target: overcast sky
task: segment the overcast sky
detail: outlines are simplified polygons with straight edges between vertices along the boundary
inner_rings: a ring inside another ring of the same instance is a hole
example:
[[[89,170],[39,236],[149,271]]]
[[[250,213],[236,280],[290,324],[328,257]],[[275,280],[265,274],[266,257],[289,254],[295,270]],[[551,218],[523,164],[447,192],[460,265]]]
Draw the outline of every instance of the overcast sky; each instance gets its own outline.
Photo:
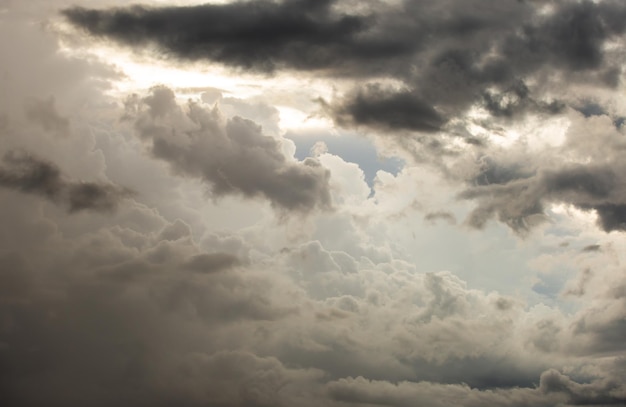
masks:
[[[237,1],[149,0],[133,5],[121,0],[0,0],[0,406],[362,407],[607,406],[626,404],[626,74],[626,3],[620,0],[255,0]]]

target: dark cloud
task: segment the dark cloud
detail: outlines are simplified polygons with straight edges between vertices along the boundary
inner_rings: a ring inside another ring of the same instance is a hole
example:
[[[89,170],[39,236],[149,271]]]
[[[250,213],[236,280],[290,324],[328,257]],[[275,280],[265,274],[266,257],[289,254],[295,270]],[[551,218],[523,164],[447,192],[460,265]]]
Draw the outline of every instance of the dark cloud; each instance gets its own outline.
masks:
[[[280,143],[277,139],[264,135],[260,126],[249,120],[237,117],[227,120],[223,119],[217,107],[208,110],[198,104],[190,103],[185,111],[176,104],[174,94],[169,88],[157,87],[144,99],[133,99],[137,114],[135,127],[142,138],[150,142],[152,155],[169,163],[176,173],[200,178],[208,184],[214,197],[237,194],[250,198],[262,196],[269,200],[275,207],[286,210],[309,211],[316,208],[329,209],[331,205],[329,182],[329,171],[313,158],[308,158],[303,161],[289,161],[282,152]]]
[[[56,200],[59,196],[66,185],[62,179],[60,170],[53,164],[39,159],[24,152],[9,152],[3,157],[4,167],[0,169],[0,184],[6,188],[14,189],[26,193],[31,193],[44,196],[49,199]]]
[[[369,86],[360,90],[354,95],[347,98],[341,106],[336,106],[332,108],[338,123],[344,125],[361,125],[381,128],[386,130],[390,129],[416,131],[431,132],[439,130],[446,121],[430,104],[423,100],[415,92],[407,91],[394,91],[386,90],[378,86]]]
[[[107,212],[115,210],[120,201],[130,196],[131,191],[112,184],[92,182],[79,182],[66,180],[57,166],[50,162],[46,161],[22,151],[12,151],[5,154],[3,160],[4,166],[0,166],[0,186],[25,193],[38,195],[59,204],[67,205],[70,212],[75,212],[83,210],[91,210],[99,212]]]
[[[483,95],[484,103],[485,108],[495,117],[500,117],[511,118],[530,111],[554,114],[559,113],[565,109],[565,103],[557,101],[536,101],[530,97],[530,90],[522,80],[514,83],[509,87],[498,93],[489,91],[485,91]]]
[[[522,35],[509,39],[507,46],[508,56],[512,56],[513,52],[523,52],[518,57],[530,57],[527,64],[543,64],[547,62],[556,65],[560,65],[572,70],[580,70],[600,68],[604,62],[603,41],[616,34],[621,34],[626,26],[623,20],[626,10],[622,3],[614,1],[598,2],[583,1],[579,2],[561,2],[548,18],[535,25],[524,26]],[[540,62],[539,58],[547,58],[546,62]]]
[[[78,183],[72,183],[68,184],[67,189],[69,204],[69,208],[71,212],[75,212],[83,210],[92,210],[100,212],[107,212],[115,210],[120,200],[131,195],[130,191],[115,185],[90,182],[82,182]]]
[[[329,10],[335,1],[292,0],[276,2],[266,1],[242,1],[221,5],[208,4],[195,6],[154,8],[138,6],[108,10],[96,10],[77,7],[62,11],[69,21],[95,35],[112,38],[119,42],[138,47],[153,43],[175,56],[192,60],[209,59],[232,66],[263,71],[272,71],[278,68],[313,69],[322,69],[337,63],[337,57],[344,52],[357,54],[373,52],[372,45],[358,43],[357,35],[364,27],[365,21],[362,17],[343,15],[336,16]]]
[[[542,98],[555,86],[559,86],[559,78],[548,79],[548,71],[558,70],[566,80],[593,81],[614,87],[618,80],[619,63],[605,47],[607,41],[625,32],[626,7],[619,1],[564,1],[550,4],[552,10],[546,14],[542,9],[545,5],[537,2],[466,1],[461,4],[454,2],[405,1],[395,7],[372,1],[363,3],[356,14],[348,1],[283,0],[278,2],[254,1],[179,7],[131,7],[96,10],[76,7],[62,11],[70,22],[92,34],[140,49],[152,43],[165,53],[187,60],[209,60],[240,68],[266,72],[283,69],[322,72],[332,76],[377,78],[386,77],[399,81],[409,90],[395,91],[379,86],[362,88],[330,104],[333,116],[343,125],[361,125],[389,129],[430,132],[439,130],[449,118],[461,115],[473,104],[481,105],[495,117],[510,118],[527,112],[560,113],[566,105],[564,101]],[[537,84],[529,87],[527,79]]]
[[[626,191],[623,190],[624,178],[614,165],[578,165],[565,165],[559,169],[541,171],[531,176],[510,173],[510,176],[492,178],[493,182],[486,182],[468,189],[459,195],[464,199],[476,199],[480,202],[468,219],[471,226],[482,227],[488,219],[497,214],[499,220],[519,231],[527,230],[543,217],[545,204],[549,202],[559,202],[571,204],[585,211],[594,210],[598,216],[598,224],[604,231],[626,230]],[[477,180],[483,179],[481,174]],[[504,171],[509,172],[505,166]]]

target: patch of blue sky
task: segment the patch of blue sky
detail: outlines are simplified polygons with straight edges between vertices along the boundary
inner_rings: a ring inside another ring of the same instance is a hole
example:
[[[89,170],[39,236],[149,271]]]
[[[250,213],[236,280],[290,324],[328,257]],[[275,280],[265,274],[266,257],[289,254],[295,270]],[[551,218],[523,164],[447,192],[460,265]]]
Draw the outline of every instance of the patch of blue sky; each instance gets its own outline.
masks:
[[[370,187],[372,187],[377,171],[382,170],[397,175],[404,166],[404,161],[398,157],[381,157],[372,141],[365,137],[349,133],[345,133],[337,135],[320,132],[321,133],[296,134],[289,132],[284,136],[294,142],[296,146],[295,158],[302,160],[313,155],[310,149],[318,142],[325,142],[329,153],[339,156],[345,161],[354,163],[358,165],[364,173],[365,180]]]

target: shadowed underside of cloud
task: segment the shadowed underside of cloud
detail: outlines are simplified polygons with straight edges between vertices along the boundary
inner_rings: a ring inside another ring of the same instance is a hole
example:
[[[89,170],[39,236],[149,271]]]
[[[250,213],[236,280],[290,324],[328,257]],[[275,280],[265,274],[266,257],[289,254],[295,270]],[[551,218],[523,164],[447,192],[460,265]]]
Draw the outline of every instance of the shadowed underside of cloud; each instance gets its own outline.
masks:
[[[582,165],[566,165],[558,169],[541,171],[537,174],[520,177],[521,174],[513,175],[511,180],[506,179],[472,187],[460,194],[460,198],[477,200],[478,204],[468,219],[470,225],[479,228],[483,227],[486,221],[496,215],[498,219],[517,231],[526,231],[543,219],[545,204],[552,203],[566,203],[587,211],[594,210],[598,217],[598,226],[608,232],[615,230],[626,230],[626,196],[624,172],[620,165]]]
[[[91,210],[99,212],[109,212],[116,209],[120,201],[132,195],[130,190],[111,184],[96,182],[84,182],[68,181],[63,177],[59,168],[54,164],[22,151],[11,151],[5,155],[3,161],[4,165],[0,167],[0,186],[25,193],[39,195],[53,202],[68,206],[69,212],[76,212],[84,210]]]
[[[222,5],[210,4],[181,7],[146,7],[138,6],[97,10],[78,7],[66,9],[62,12],[70,22],[95,36],[106,38],[140,49],[151,43],[164,53],[186,60],[208,60],[247,70],[270,72],[285,69],[309,71],[350,78],[394,78],[410,88],[411,92],[364,88],[330,105],[340,124],[413,131],[437,131],[446,121],[441,116],[452,117],[462,114],[473,104],[482,105],[494,116],[511,118],[532,110],[552,114],[562,111],[563,102],[543,98],[543,94],[551,88],[550,81],[569,80],[593,81],[604,86],[617,86],[619,75],[619,61],[605,46],[607,41],[623,33],[626,26],[626,6],[620,1],[565,1],[552,4],[552,11],[544,14],[542,5],[536,2],[503,2],[498,0],[457,2],[404,1],[397,7],[373,1],[360,4],[360,13],[349,12],[351,3],[344,1],[283,0],[278,2],[264,1],[239,1]],[[541,85],[528,88],[524,83],[535,76],[543,77]],[[546,83],[547,71],[559,72]],[[580,72],[590,73],[585,78],[580,77]]]
[[[137,6],[107,10],[95,10],[78,7],[68,9],[63,12],[71,22],[86,29],[94,35],[109,37],[117,41],[134,46],[143,46],[151,43],[176,56],[190,60],[207,59],[237,67],[268,72],[283,68],[308,69],[322,69],[337,63],[334,58],[344,52],[364,59],[373,51],[368,43],[360,44],[355,37],[365,28],[365,18],[345,15],[335,16],[330,10],[333,0],[293,0],[281,2],[263,0],[248,2],[241,1],[222,5],[208,4],[185,7],[149,7]]]
[[[251,121],[237,117],[225,121],[217,107],[208,110],[198,104],[190,103],[186,111],[177,105],[174,93],[167,87],[155,87],[148,97],[131,99],[127,107],[133,106],[131,110],[135,111],[135,127],[140,136],[149,142],[151,153],[156,157],[169,163],[175,173],[198,178],[206,182],[214,197],[237,194],[250,198],[263,197],[269,200],[273,206],[279,209],[306,212],[316,209],[331,209],[331,203],[329,182],[330,174],[316,159],[308,158],[301,162],[288,160],[282,152],[280,142],[272,137],[264,135],[260,126]]]
[[[430,104],[420,98],[418,94],[410,91],[393,92],[372,84],[360,90],[354,95],[350,96],[340,105],[331,108],[337,122],[342,125],[361,125],[375,127],[380,127],[384,130],[390,129],[429,132],[438,131],[446,121]]]

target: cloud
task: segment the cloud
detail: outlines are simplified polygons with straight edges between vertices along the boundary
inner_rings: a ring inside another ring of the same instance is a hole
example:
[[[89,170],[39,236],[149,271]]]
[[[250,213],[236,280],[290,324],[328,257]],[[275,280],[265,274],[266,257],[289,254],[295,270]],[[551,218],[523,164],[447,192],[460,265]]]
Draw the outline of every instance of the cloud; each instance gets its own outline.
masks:
[[[69,120],[66,118],[61,116],[56,110],[54,98],[50,98],[47,100],[33,100],[26,104],[25,109],[27,118],[37,123],[45,130],[54,132],[61,135],[66,134],[69,130]]]
[[[626,204],[624,193],[620,188],[625,182],[617,169],[619,165],[617,163],[610,165],[566,165],[558,169],[541,171],[532,177],[501,183],[495,182],[491,184],[473,187],[463,192],[460,196],[465,199],[478,199],[478,207],[470,214],[469,221],[470,225],[481,228],[489,218],[497,213],[498,219],[518,231],[526,230],[537,224],[544,216],[544,202],[564,202],[585,210],[594,210],[598,216],[598,226],[608,232],[615,230],[626,230]]]
[[[68,235],[58,232],[69,219],[39,212],[25,219],[18,218],[19,230],[43,240],[16,250],[3,243],[0,259],[0,312],[5,321],[0,327],[1,400],[17,404],[95,404],[244,406],[293,405],[336,407],[342,403],[407,406],[419,401],[429,405],[457,405],[460,400],[469,405],[551,405],[577,399],[576,393],[558,389],[543,378],[539,387],[533,386],[543,372],[569,358],[559,359],[558,351],[546,355],[525,344],[534,320],[541,317],[513,298],[468,288],[466,283],[448,272],[419,273],[414,265],[397,260],[378,262],[327,247],[315,240],[284,251],[266,252],[257,244],[248,259],[234,253],[268,234],[260,229],[258,237],[240,234],[205,239],[207,247],[201,248],[193,238],[190,226],[179,220],[170,222],[153,214],[149,226],[140,227],[151,210],[131,201],[121,214],[83,233]],[[606,368],[598,370],[593,400],[619,400],[619,373]],[[32,222],[52,222],[51,234],[27,226]],[[0,207],[7,216],[23,207],[10,207],[10,200],[1,200]],[[567,375],[573,389],[581,382]],[[563,335],[552,338],[564,347]]]
[[[365,21],[362,17],[344,15],[334,16],[330,9],[335,1],[289,0],[280,2],[265,1],[228,3],[223,5],[209,4],[181,7],[146,7],[138,6],[108,10],[96,10],[77,7],[64,10],[63,14],[74,24],[97,36],[108,37],[125,44],[139,47],[149,44],[155,44],[177,57],[192,60],[207,59],[233,66],[267,72],[282,68],[310,69],[325,68],[330,64],[335,64],[342,52],[354,53],[362,47],[361,53],[367,53],[370,47],[358,44],[356,37],[362,29]]]
[[[621,405],[626,402],[626,389],[621,381],[623,378],[615,374],[616,367],[620,366],[618,361],[610,375],[604,378],[594,380],[590,383],[581,384],[576,382],[569,377],[553,369],[547,371],[542,374],[539,387],[541,391],[548,394],[559,393],[567,395],[569,405]]]
[[[68,206],[69,212],[76,212],[84,210],[92,210],[98,212],[109,212],[115,210],[119,202],[131,195],[131,191],[112,184],[93,182],[82,182],[68,181],[63,177],[59,168],[54,164],[22,151],[10,151],[3,158],[4,166],[0,167],[0,186],[25,193],[39,195],[51,201]]]
[[[262,1],[171,7],[134,7],[104,9],[70,8],[61,12],[71,23],[93,35],[140,49],[150,44],[167,54],[186,60],[208,60],[243,69],[264,72],[294,70],[354,79],[371,79],[374,84],[356,89],[344,97],[337,97],[330,105],[331,114],[342,126],[358,125],[404,131],[435,132],[452,118],[462,117],[472,105],[482,106],[496,118],[519,116],[527,112],[561,113],[567,101],[555,100],[550,91],[573,82],[592,82],[615,88],[619,77],[619,47],[610,51],[605,45],[625,31],[626,7],[619,1],[565,1],[551,4],[549,13],[540,2],[465,2],[461,5],[455,2],[402,1],[395,5],[372,1],[363,3],[356,10],[349,1],[284,0],[279,2]],[[381,78],[399,81],[406,90],[398,91],[382,85]],[[560,75],[547,75],[556,68]]]
[[[173,92],[165,87],[156,87],[144,99],[131,99],[137,114],[135,118],[135,128],[141,138],[148,141],[152,155],[169,163],[174,173],[199,178],[206,182],[213,196],[240,195],[250,198],[263,197],[269,200],[273,206],[279,209],[306,212],[316,209],[329,209],[332,204],[328,185],[330,174],[316,159],[308,158],[303,161],[291,161],[282,153],[280,141],[263,134],[261,127],[249,120],[237,117],[225,120],[217,107],[209,109],[192,102],[185,109],[178,106]]]
[[[477,204],[466,221],[473,227],[482,228],[488,220],[494,217],[522,234],[548,219],[548,209],[554,204],[566,204],[597,215],[597,225],[606,232],[626,230],[626,193],[624,189],[623,164],[619,153],[624,150],[623,132],[614,126],[613,120],[607,115],[587,116],[569,109],[568,128],[563,134],[563,140],[553,146],[531,146],[529,140],[532,135],[509,147],[494,147],[487,149],[475,158],[465,157],[470,161],[469,170],[454,176],[463,179],[470,185],[459,194],[459,198],[474,200]]]

